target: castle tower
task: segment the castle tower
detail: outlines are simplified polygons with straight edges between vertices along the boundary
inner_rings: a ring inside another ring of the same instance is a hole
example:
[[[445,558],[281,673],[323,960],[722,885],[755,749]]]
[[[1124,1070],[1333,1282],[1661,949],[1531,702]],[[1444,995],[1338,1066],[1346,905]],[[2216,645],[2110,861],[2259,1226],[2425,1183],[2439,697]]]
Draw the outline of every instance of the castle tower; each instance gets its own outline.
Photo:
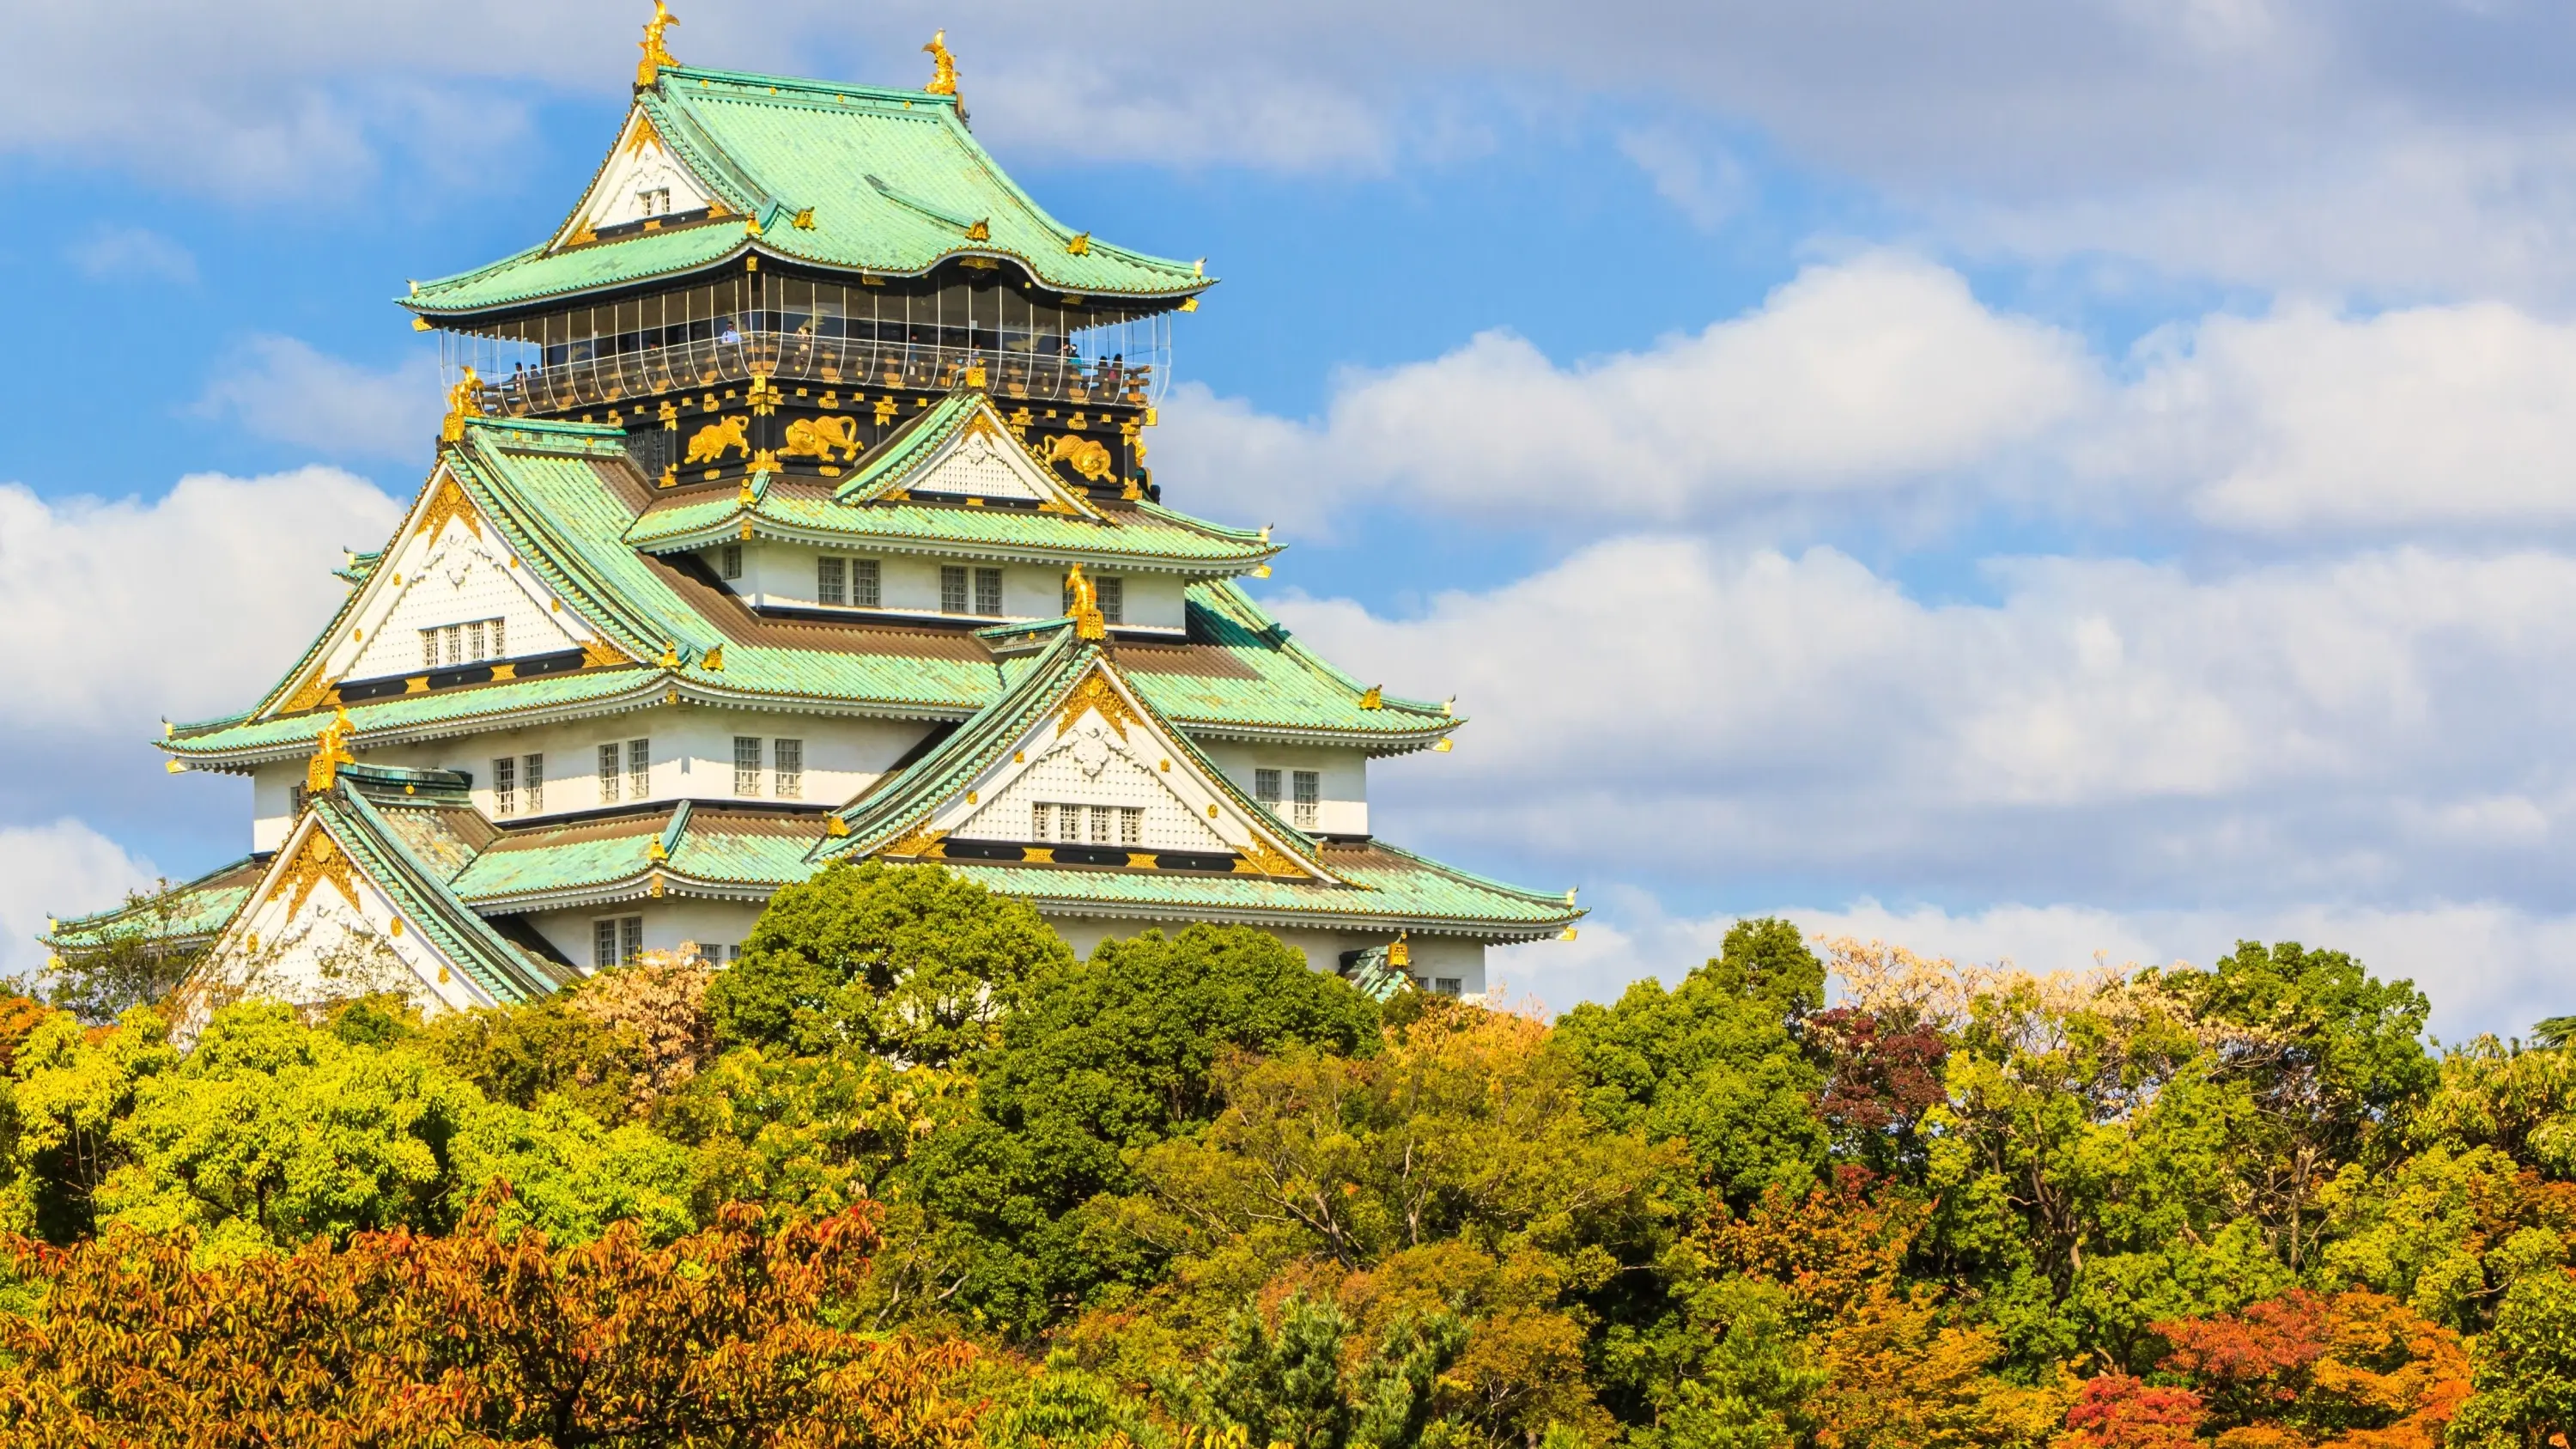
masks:
[[[669,57],[658,5],[630,110],[589,188],[542,244],[468,274],[415,284],[403,301],[446,351],[450,403],[430,470],[394,535],[341,570],[350,595],[293,666],[238,715],[170,730],[170,771],[244,774],[254,781],[253,853],[145,908],[65,922],[47,939],[69,953],[133,932],[208,949],[201,986],[301,998],[396,988],[443,1008],[525,1000],[652,948],[729,958],[772,893],[841,859],[936,864],[1033,903],[1073,944],[1199,921],[1252,924],[1371,986],[1482,991],[1484,948],[1568,931],[1573,899],[1483,880],[1395,847],[1375,833],[1366,791],[1372,761],[1449,747],[1453,712],[1354,678],[1309,651],[1235,583],[1277,557],[1267,531],[1221,526],[1164,506],[1143,443],[1169,363],[1168,326],[1213,284],[1200,267],[1122,250],[1052,218],[968,134],[944,43],[929,88],[913,92],[688,68]]]

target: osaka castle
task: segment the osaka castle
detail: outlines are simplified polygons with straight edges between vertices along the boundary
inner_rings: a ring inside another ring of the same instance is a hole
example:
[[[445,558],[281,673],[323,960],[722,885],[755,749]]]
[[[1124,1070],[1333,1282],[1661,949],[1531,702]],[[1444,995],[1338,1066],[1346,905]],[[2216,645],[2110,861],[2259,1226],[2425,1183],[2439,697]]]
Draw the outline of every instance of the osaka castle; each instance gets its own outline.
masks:
[[[1241,588],[1280,552],[1267,533],[1181,512],[1189,479],[1157,479],[1146,461],[1174,325],[1215,283],[1201,265],[1141,254],[1054,219],[973,138],[943,43],[924,90],[889,89],[684,67],[663,46],[664,11],[648,31],[631,107],[586,190],[536,246],[404,295],[415,328],[440,334],[451,385],[432,463],[397,530],[343,567],[347,599],[285,672],[231,716],[168,729],[169,770],[248,776],[253,854],[145,907],[60,924],[47,939],[67,954],[140,930],[207,953],[199,979],[305,1000],[331,995],[357,963],[433,1010],[521,1002],[655,949],[731,959],[772,893],[841,861],[934,864],[1032,905],[1073,945],[1204,921],[1271,931],[1317,968],[1450,993],[1484,991],[1486,947],[1564,934],[1578,915],[1571,892],[1524,891],[1424,858],[1377,835],[1367,794],[1374,761],[1451,746],[1453,710],[1351,675],[1309,650]]]

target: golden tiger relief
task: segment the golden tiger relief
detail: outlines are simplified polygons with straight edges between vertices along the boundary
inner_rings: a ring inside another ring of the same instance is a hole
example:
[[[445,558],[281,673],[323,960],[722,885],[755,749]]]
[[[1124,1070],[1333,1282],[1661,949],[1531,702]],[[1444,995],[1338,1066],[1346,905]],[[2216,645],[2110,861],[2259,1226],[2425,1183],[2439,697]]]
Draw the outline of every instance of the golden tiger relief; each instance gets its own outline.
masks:
[[[1047,456],[1049,464],[1069,460],[1077,473],[1087,480],[1097,482],[1109,476],[1113,466],[1111,455],[1101,443],[1064,433],[1052,439]]]
[[[826,416],[809,419],[793,419],[787,425],[781,457],[809,457],[828,461],[837,451],[842,461],[853,461],[863,449],[857,438],[857,423],[853,416]]]
[[[727,449],[737,449],[747,457],[751,450],[747,438],[747,417],[734,416],[720,419],[697,430],[689,439],[685,462],[691,465],[719,460]]]

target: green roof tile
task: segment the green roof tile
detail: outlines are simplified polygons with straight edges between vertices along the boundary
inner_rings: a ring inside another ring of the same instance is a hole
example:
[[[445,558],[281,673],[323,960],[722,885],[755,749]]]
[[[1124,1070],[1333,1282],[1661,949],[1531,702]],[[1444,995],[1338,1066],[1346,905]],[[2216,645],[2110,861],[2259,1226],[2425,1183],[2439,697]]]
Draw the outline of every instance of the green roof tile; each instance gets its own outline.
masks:
[[[769,219],[756,238],[740,217],[548,251],[541,247],[459,276],[420,283],[404,303],[423,314],[449,315],[505,308],[596,289],[628,285],[720,263],[745,249],[834,269],[913,276],[961,254],[1012,259],[1049,288],[1087,296],[1177,300],[1210,285],[1193,264],[1137,253],[1085,238],[1077,254],[1077,231],[1052,218],[1002,172],[962,123],[953,97],[685,67],[669,67],[637,99],[658,132],[736,213]],[[794,226],[787,217],[811,209],[811,227]],[[980,221],[990,238],[970,241],[968,229]]]

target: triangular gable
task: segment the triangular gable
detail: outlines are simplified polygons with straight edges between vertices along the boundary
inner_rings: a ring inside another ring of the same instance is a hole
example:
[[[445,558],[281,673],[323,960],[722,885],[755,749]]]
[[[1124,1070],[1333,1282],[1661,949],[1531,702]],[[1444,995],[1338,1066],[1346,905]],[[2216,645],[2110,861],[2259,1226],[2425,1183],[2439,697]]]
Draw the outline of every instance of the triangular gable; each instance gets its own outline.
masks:
[[[458,480],[445,453],[397,530],[287,686],[264,705],[261,715],[296,713],[332,702],[334,689],[344,681],[388,679],[487,662],[505,672],[509,661],[583,650],[591,664],[624,663],[630,656],[574,610],[531,568]],[[425,631],[438,630],[434,661]]]
[[[399,847],[367,830],[350,804],[318,799],[297,823],[240,910],[206,954],[185,991],[194,1016],[226,999],[254,997],[304,1003],[377,992],[398,992],[432,1010],[504,1004],[533,995],[525,970],[510,972],[498,951],[507,948],[489,928],[451,901],[424,900],[423,880],[391,879],[387,865]],[[428,915],[463,915],[465,920],[428,921]]]
[[[595,175],[591,185],[549,245],[549,250],[595,241],[601,232],[626,227],[650,231],[672,217],[693,217],[702,211],[719,217],[731,214],[714,186],[698,175],[680,152],[669,143],[640,105],[632,109],[611,153]]]
[[[987,395],[976,391],[954,394],[943,409],[924,415],[919,426],[937,433],[916,439],[890,438],[880,448],[888,464],[842,486],[842,502],[896,501],[908,498],[1035,504],[1043,510],[1093,518],[1101,516],[1088,499],[1035,459]]]
[[[1236,872],[1338,885],[1339,881],[1315,859],[1312,843],[1240,793],[1184,736],[1150,708],[1099,650],[1074,643],[1069,629],[1021,686],[911,769],[881,798],[863,802],[852,846],[860,852],[907,858],[942,858],[949,842],[987,842],[1018,844],[1027,860],[1043,863],[1116,864],[1102,855],[1124,851],[1135,868],[1153,868],[1162,855],[1233,857]]]

